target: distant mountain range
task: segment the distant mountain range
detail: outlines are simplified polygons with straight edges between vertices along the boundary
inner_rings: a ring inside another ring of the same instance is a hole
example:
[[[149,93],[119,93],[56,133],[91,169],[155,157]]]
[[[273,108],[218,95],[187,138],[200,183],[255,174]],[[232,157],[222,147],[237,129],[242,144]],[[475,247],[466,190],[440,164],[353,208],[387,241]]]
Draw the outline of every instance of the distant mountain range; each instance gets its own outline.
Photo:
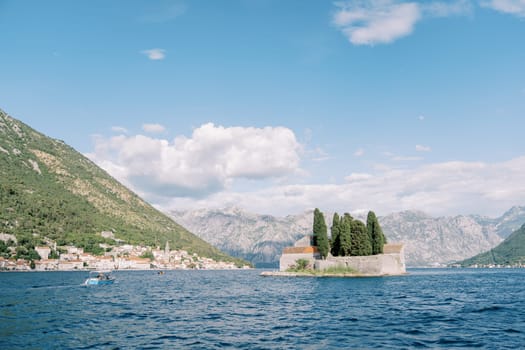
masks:
[[[441,266],[470,257],[493,248],[525,222],[525,207],[513,207],[497,219],[474,215],[435,218],[418,211],[407,211],[395,213],[379,218],[380,223],[389,242],[405,242],[406,261],[408,266]],[[173,211],[169,213],[175,220],[205,240],[234,256],[241,257],[259,266],[277,265],[283,247],[290,245],[299,238],[312,232],[313,210],[298,215],[279,217],[249,213],[237,208],[227,208],[219,210],[209,210],[205,209],[185,211]],[[328,227],[331,223],[331,213],[325,216]]]
[[[525,265],[525,223],[521,228],[515,231],[496,247],[486,252],[477,255],[471,258],[465,260],[459,263],[461,266],[468,267],[475,266],[482,267],[499,265],[500,266],[514,266],[518,265],[521,266]]]
[[[121,242],[139,245],[162,246],[168,241],[172,249],[183,249],[200,256],[229,261],[235,260],[188,231],[170,218],[154,208],[118,182],[87,158],[62,141],[49,138],[0,110],[0,236],[5,237],[15,237],[18,244],[12,239],[6,239],[11,248],[16,248],[17,257],[34,257],[34,246],[44,244],[50,241],[56,242],[60,245],[72,244],[90,251],[101,249],[98,243],[116,243],[101,236],[101,232],[108,231]],[[12,254],[2,239],[0,246],[2,254]]]
[[[460,215],[452,217],[441,217],[435,218],[418,211],[406,211],[388,215],[379,219],[388,240],[404,242],[406,254],[407,264],[411,266],[438,266],[465,259],[490,249],[501,243],[504,238],[508,236],[525,222],[525,207],[513,207],[498,218],[491,218],[475,215]]]
[[[176,221],[213,245],[233,256],[240,257],[260,266],[274,266],[278,260],[283,248],[307,234],[311,232],[313,216],[312,212],[281,218],[268,215],[261,215],[246,212],[238,208],[231,207],[220,210],[213,210],[203,209],[188,211],[174,211],[168,212]]]

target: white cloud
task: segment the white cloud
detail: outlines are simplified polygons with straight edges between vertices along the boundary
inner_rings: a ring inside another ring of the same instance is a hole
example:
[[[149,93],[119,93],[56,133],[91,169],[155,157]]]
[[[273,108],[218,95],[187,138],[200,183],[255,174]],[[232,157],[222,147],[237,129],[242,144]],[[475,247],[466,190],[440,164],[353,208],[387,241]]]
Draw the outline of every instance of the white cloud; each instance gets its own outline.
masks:
[[[521,17],[525,17],[525,0],[491,0],[489,1],[482,1],[481,6],[489,8],[501,12],[514,15]]]
[[[365,152],[364,149],[360,148],[358,149],[354,152],[354,156],[356,157],[360,157],[364,155]]]
[[[143,123],[142,128],[145,132],[152,133],[161,133],[165,131],[166,130],[165,127],[159,124],[144,124]]]
[[[115,126],[111,127],[111,129],[113,132],[126,134],[127,132],[128,134],[128,130],[126,128],[119,126]]]
[[[351,174],[345,184],[318,184],[278,186],[245,193],[226,191],[216,193],[204,200],[182,199],[175,199],[170,203],[166,203],[166,207],[178,208],[221,207],[228,205],[236,205],[254,212],[273,214],[282,216],[318,207],[327,212],[339,211],[374,210],[379,215],[405,210],[421,210],[433,215],[479,214],[495,216],[515,205],[523,205],[525,196],[525,183],[523,179],[523,169],[525,169],[525,155],[505,162],[495,163],[473,162],[449,162],[424,165],[411,169],[386,169],[372,175],[364,174]]]
[[[321,148],[320,147],[316,147],[316,148],[308,152],[311,154],[311,159],[314,161],[319,162],[328,160],[332,158],[330,155]]]
[[[406,2],[395,0],[362,0],[358,1],[347,1],[335,3],[337,9],[333,16],[333,23],[348,39],[353,45],[365,45],[386,44],[411,34],[416,24],[425,17],[447,17],[455,15],[464,15],[472,12],[472,5],[470,0],[462,0],[443,2],[436,1],[423,3],[417,2]]]
[[[170,21],[186,13],[188,7],[183,3],[173,3],[169,6],[155,9],[152,11],[141,16],[140,20],[144,22],[158,23],[162,23]]]
[[[414,156],[395,156],[390,159],[397,162],[410,161],[419,161],[424,159],[422,157]]]
[[[429,152],[431,151],[431,147],[422,145],[416,145],[415,148],[417,152]]]
[[[95,138],[95,151],[88,156],[115,177],[138,192],[150,197],[176,197],[185,196],[192,197],[205,196],[224,189],[236,179],[264,179],[289,175],[300,171],[299,167],[301,147],[291,130],[283,127],[250,128],[238,127],[227,128],[209,123],[195,129],[191,137],[178,136],[171,142],[141,135],[129,136],[120,135],[107,139],[100,137]]]
[[[420,116],[419,114],[418,119],[421,121],[425,120],[425,116],[421,115]]]
[[[390,161],[397,162],[410,162],[423,160],[423,157],[419,156],[414,156],[396,155],[395,153],[389,152],[383,152],[384,156],[389,158]],[[422,147],[424,147],[425,146],[416,145],[416,151],[422,151]],[[386,166],[382,165],[377,169],[381,169],[385,167]],[[390,168],[389,166],[386,167]],[[428,151],[430,150],[429,148]]]
[[[372,45],[380,43],[389,43],[410,34],[413,30],[416,23],[421,17],[421,11],[419,6],[416,2],[401,3],[391,0],[374,0],[370,1],[356,1],[336,3],[338,9],[334,15],[333,19],[333,23],[343,32],[350,42],[356,45]]]
[[[349,182],[351,182],[367,180],[371,179],[373,176],[373,175],[366,173],[353,173],[346,177],[345,176],[345,180]]]
[[[456,15],[464,15],[471,14],[473,10],[472,4],[470,0],[457,0],[459,1],[437,2],[432,2],[421,5],[425,16],[426,15],[432,17],[448,17]]]
[[[155,48],[154,49],[144,50],[140,52],[145,55],[151,60],[163,60],[165,57],[165,49]]]

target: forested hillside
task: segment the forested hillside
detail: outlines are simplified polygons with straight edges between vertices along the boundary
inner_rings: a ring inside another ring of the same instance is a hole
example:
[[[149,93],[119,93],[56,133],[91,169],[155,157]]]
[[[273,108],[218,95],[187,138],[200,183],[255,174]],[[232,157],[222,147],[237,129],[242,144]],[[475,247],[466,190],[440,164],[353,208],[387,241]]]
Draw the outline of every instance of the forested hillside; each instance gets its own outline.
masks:
[[[152,246],[164,246],[167,240],[173,249],[184,249],[208,257],[220,260],[234,260],[191,233],[157,210],[119,183],[87,158],[61,141],[49,138],[10,116],[0,110],[0,233],[15,235],[18,243],[17,253],[18,257],[27,257],[32,254],[32,247],[42,244],[47,240],[53,240],[59,245],[71,244],[82,247],[88,252],[101,253],[100,243],[116,244],[114,240],[108,240],[99,235],[103,231],[112,231],[119,242]],[[7,245],[16,244],[8,241]]]
[[[477,255],[461,262],[460,265],[465,267],[474,266],[483,266],[498,265],[502,266],[513,265],[525,265],[525,223],[521,228],[515,231],[500,244],[496,247],[486,252]]]

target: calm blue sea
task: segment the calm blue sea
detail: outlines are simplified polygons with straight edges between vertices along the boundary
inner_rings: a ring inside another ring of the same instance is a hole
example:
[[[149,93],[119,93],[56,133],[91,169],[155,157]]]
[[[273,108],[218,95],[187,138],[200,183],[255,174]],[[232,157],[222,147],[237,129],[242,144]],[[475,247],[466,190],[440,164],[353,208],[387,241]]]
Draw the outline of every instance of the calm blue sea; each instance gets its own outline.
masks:
[[[163,276],[151,271],[116,272],[117,283],[110,286],[82,286],[86,272],[0,273],[0,349],[305,349],[383,348],[387,349],[436,348],[452,349],[457,348],[516,349],[525,347],[525,270],[511,269],[419,269],[410,271],[408,276],[380,278],[280,278],[259,276],[261,270],[243,271],[167,271]]]

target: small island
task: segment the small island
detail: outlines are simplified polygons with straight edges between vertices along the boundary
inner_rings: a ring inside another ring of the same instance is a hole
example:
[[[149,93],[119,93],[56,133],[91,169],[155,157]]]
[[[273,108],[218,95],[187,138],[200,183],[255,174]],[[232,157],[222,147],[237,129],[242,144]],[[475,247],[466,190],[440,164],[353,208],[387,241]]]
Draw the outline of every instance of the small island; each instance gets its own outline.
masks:
[[[402,275],[406,273],[404,253],[404,245],[400,243],[387,243],[374,211],[369,211],[366,226],[362,221],[355,219],[347,213],[340,217],[336,212],[333,216],[330,238],[328,237],[324,214],[316,208],[314,212],[313,235],[306,236],[295,243],[293,247],[288,247],[284,249],[280,259],[279,271],[264,271],[261,276],[310,277],[369,277]]]

